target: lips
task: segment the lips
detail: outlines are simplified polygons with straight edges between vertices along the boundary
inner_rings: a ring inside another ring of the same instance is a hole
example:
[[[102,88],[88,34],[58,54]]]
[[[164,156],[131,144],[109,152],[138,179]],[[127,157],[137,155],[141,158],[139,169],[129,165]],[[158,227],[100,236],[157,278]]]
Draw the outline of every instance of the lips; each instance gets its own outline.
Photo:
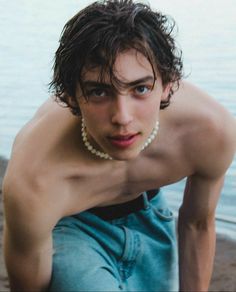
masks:
[[[122,148],[125,148],[131,146],[137,139],[139,135],[138,133],[134,133],[136,134],[119,135],[117,135],[109,137],[109,139],[112,145]]]

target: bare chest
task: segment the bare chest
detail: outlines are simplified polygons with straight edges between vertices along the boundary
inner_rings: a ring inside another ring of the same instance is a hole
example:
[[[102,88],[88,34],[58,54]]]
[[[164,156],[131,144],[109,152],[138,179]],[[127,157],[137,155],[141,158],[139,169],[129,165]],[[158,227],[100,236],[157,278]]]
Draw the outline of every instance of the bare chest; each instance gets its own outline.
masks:
[[[140,195],[143,191],[160,188],[161,187],[175,182],[188,175],[189,169],[183,160],[172,157],[159,159],[152,157],[144,157],[141,159],[133,162],[128,165],[122,162],[105,166],[86,168],[82,174],[66,181],[69,192],[68,197],[70,206],[78,206],[82,204],[86,210],[87,209],[96,206],[102,206],[123,203],[131,200]]]

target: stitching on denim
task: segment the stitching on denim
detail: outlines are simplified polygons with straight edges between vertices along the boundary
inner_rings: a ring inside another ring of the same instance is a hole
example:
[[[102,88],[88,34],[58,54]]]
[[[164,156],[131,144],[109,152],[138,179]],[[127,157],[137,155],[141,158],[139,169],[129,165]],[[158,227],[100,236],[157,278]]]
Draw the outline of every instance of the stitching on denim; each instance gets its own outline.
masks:
[[[132,275],[133,270],[136,263],[137,256],[139,255],[141,248],[141,241],[139,235],[135,232],[133,232],[129,231],[130,235],[131,233],[130,240],[130,245],[126,244],[126,248],[128,248],[128,253],[125,259],[124,258],[120,260],[119,265],[119,270],[122,281],[124,281]],[[126,229],[126,233],[128,233],[128,229],[127,231]]]

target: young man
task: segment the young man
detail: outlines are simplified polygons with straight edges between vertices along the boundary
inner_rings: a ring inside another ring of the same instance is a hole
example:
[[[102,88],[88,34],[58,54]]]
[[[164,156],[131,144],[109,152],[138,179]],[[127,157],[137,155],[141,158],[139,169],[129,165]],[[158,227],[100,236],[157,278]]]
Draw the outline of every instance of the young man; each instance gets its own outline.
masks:
[[[181,58],[171,34],[173,23],[165,16],[152,10],[146,5],[129,1],[111,0],[92,4],[73,17],[65,26],[55,58],[54,75],[51,85],[55,90],[55,95],[60,104],[50,99],[41,107],[33,118],[17,135],[4,182],[4,196],[6,220],[4,238],[6,264],[12,291],[178,291],[207,291],[210,281],[214,256],[215,242],[214,213],[223,183],[225,173],[233,158],[236,143],[235,120],[220,104],[191,84],[181,81],[182,71]],[[178,257],[173,215],[169,210],[164,199],[161,187],[178,181],[188,177],[178,220]]]

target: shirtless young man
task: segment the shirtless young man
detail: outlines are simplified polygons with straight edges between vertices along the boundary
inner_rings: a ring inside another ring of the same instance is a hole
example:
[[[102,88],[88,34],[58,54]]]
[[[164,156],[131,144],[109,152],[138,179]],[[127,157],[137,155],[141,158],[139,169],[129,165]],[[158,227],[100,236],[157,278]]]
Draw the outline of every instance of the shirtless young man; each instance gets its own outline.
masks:
[[[17,135],[3,185],[6,222],[4,236],[6,264],[12,291],[178,291],[207,291],[211,277],[215,246],[214,213],[223,183],[225,173],[233,158],[236,144],[235,120],[220,104],[196,87],[181,80],[182,63],[171,34],[172,27],[167,17],[153,11],[147,6],[129,1],[107,1],[99,4],[93,4],[73,17],[66,25],[55,58],[54,77],[52,82],[57,100],[65,105],[60,105],[52,98],[45,102],[32,119]],[[186,177],[187,181],[178,219],[178,257],[173,216],[167,206],[160,188],[178,181]]]

